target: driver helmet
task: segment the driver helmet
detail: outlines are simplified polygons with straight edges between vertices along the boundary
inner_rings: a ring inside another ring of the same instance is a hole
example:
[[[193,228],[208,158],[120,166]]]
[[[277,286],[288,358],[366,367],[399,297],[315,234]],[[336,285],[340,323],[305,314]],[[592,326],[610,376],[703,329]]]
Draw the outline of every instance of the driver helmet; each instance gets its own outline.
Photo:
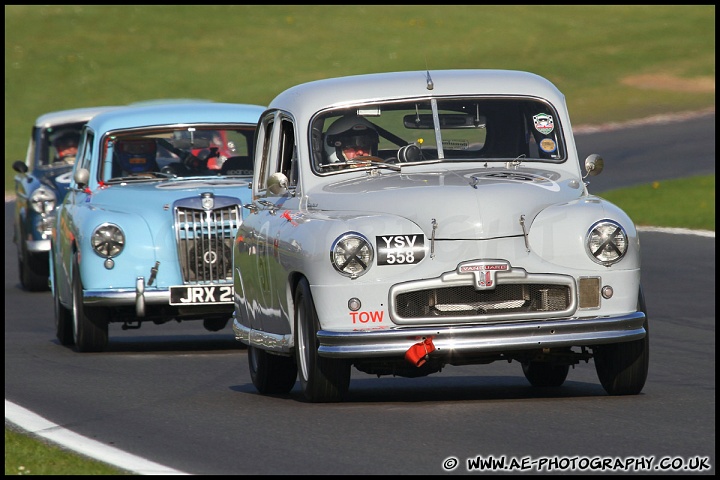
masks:
[[[158,170],[156,159],[156,151],[157,147],[154,139],[125,139],[117,142],[115,149],[120,168],[123,172],[130,173],[140,173]]]
[[[324,148],[329,162],[343,162],[348,160],[343,153],[343,149],[350,147],[355,147],[360,146],[370,150],[373,156],[377,155],[379,136],[374,126],[367,119],[353,115],[338,118],[328,129],[325,134]]]
[[[66,130],[58,133],[51,140],[52,145],[55,151],[53,162],[65,162],[69,164],[73,164],[77,155],[80,136],[79,132]]]

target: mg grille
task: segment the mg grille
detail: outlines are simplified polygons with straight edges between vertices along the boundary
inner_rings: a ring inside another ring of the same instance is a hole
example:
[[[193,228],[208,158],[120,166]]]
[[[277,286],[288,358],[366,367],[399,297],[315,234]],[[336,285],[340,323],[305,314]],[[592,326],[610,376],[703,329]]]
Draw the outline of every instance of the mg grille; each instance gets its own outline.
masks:
[[[234,238],[241,220],[240,206],[235,204],[212,210],[203,210],[191,208],[175,207],[175,220],[179,261],[184,282],[188,284],[203,284],[213,282],[227,283],[232,280],[232,250]]]
[[[499,317],[511,318],[507,315],[542,313],[546,316],[555,312],[564,313],[572,307],[572,292],[570,286],[553,284],[524,284],[500,284],[493,290],[477,290],[471,285],[440,287],[399,293],[395,300],[395,312],[397,316],[407,319],[450,317],[476,317],[481,316],[490,320]]]

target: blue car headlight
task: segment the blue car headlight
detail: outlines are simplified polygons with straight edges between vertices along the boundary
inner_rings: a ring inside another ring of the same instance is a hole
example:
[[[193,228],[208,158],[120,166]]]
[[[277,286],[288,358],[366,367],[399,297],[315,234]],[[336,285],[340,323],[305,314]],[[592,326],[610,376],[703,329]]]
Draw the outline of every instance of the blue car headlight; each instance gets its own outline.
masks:
[[[110,223],[106,223],[97,227],[93,232],[91,238],[91,244],[94,252],[101,257],[106,258],[110,258],[115,257],[121,253],[124,247],[125,239],[123,231],[116,225]]]

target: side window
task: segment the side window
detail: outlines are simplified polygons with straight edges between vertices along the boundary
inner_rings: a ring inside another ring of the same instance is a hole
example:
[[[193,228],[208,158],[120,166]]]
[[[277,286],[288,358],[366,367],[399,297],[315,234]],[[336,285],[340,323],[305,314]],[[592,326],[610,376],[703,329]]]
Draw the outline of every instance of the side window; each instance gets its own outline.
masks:
[[[297,150],[293,125],[290,119],[285,118],[281,120],[280,145],[280,160],[278,166],[278,171],[284,174],[288,179],[289,186],[293,187],[297,185]]]
[[[87,129],[86,128],[78,146],[78,155],[76,161],[75,169],[84,168],[90,171],[90,166],[92,147],[94,136],[93,132]],[[74,180],[71,181],[74,187]]]
[[[34,160],[36,152],[42,153],[43,149],[38,147],[38,142],[42,143],[42,130],[34,126],[29,143],[26,155],[25,162],[32,170],[35,166]],[[42,165],[47,164],[47,159],[40,159],[39,165],[40,163]]]
[[[82,138],[80,143],[78,152],[79,156],[78,161],[80,168],[90,169],[91,152],[91,148],[93,141],[94,136],[91,131],[87,130]]]
[[[256,164],[258,167],[255,172],[254,182],[257,192],[264,191],[267,187],[267,180],[269,173],[269,165],[272,159],[271,155],[273,150],[272,147],[272,141],[275,122],[273,115],[268,115],[263,121],[260,127],[258,140],[259,139],[258,150],[255,154],[260,156],[260,162]]]

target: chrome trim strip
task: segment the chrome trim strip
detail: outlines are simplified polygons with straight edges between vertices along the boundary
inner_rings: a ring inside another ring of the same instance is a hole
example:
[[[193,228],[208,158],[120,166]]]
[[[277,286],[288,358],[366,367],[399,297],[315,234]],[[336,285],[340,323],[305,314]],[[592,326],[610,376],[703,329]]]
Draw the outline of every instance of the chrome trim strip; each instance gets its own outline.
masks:
[[[236,340],[240,341],[246,344],[259,347],[265,350],[284,353],[290,353],[290,349],[294,343],[291,334],[275,334],[254,330],[242,324],[234,317],[232,327]]]

